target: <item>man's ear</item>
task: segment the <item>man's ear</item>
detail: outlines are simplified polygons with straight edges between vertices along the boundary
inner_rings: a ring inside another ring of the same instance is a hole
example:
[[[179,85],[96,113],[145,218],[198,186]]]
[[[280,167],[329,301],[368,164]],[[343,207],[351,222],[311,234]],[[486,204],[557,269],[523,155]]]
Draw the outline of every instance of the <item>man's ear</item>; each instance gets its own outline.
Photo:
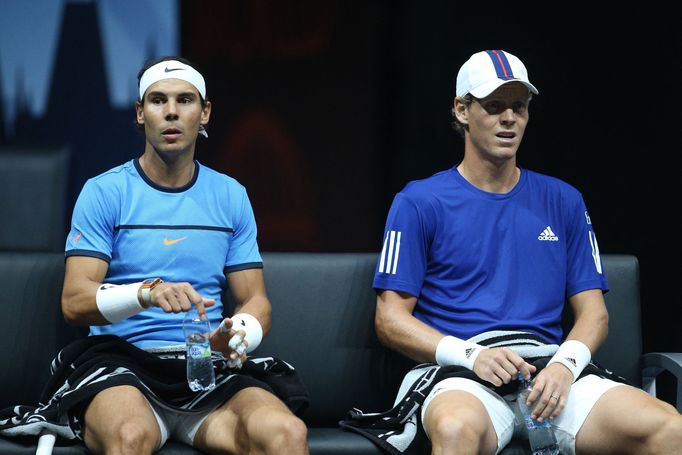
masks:
[[[144,119],[143,108],[142,104],[138,101],[135,102],[136,116],[136,123],[139,125],[144,125]]]
[[[468,125],[468,110],[466,105],[461,97],[455,97],[453,107],[455,115],[457,119],[460,123],[464,125]]]
[[[207,125],[209,122],[211,110],[212,106],[211,107],[211,102],[207,100],[202,108],[201,123],[203,125]]]

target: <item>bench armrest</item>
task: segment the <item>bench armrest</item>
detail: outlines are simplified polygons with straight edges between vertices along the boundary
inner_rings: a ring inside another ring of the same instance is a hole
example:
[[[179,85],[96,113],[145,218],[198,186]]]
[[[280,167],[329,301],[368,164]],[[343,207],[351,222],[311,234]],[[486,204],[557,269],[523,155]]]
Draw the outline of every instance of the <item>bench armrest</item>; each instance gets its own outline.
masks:
[[[676,398],[676,404],[678,411],[682,412],[682,353],[671,353],[653,352],[642,355],[642,388],[650,394],[656,397],[656,379],[659,374],[664,371],[668,371],[674,375],[677,383]]]

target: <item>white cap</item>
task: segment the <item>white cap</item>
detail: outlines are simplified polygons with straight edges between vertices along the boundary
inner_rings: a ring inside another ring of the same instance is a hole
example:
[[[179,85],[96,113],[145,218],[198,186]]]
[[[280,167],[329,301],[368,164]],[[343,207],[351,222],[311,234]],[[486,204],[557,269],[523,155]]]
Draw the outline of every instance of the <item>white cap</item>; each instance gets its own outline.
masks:
[[[167,60],[158,63],[152,66],[145,71],[140,79],[139,86],[139,99],[142,100],[147,89],[153,84],[164,79],[178,79],[186,81],[196,87],[202,98],[206,100],[206,90],[204,78],[197,70],[190,66],[176,60]]]
[[[523,63],[515,56],[502,50],[486,50],[474,54],[463,64],[458,73],[456,84],[456,96],[461,97],[469,93],[478,98],[484,98],[494,91],[503,84],[516,81],[524,84],[533,94],[539,94],[538,90],[530,83],[527,71]]]

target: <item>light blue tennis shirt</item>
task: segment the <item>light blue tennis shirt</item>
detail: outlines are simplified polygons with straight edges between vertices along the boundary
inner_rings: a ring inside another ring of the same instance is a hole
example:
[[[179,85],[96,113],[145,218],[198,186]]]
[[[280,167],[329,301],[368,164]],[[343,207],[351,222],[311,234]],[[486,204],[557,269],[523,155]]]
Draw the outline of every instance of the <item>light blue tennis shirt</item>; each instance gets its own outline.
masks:
[[[490,330],[514,330],[535,333],[550,343],[560,343],[562,339],[561,315],[566,298],[588,289],[608,290],[594,231],[581,194],[573,187],[557,179],[523,169],[518,183],[511,192],[504,194],[488,193],[473,186],[453,168],[424,179],[409,183],[395,198],[388,214],[381,253],[377,266],[373,285],[375,289],[402,291],[418,298],[413,315],[443,333],[465,339]]]
[[[171,282],[188,282],[204,297],[217,300],[207,311],[212,327],[216,328],[222,319],[221,293],[226,287],[226,273],[263,266],[256,239],[257,231],[254,216],[245,188],[234,179],[195,162],[195,174],[191,182],[181,188],[164,188],[153,183],[144,173],[136,159],[88,180],[81,191],[74,209],[71,228],[66,243],[66,256],[92,256],[109,262],[105,283],[117,284],[132,283],[155,277]],[[90,335],[115,334],[143,348],[183,343],[182,322],[184,314],[166,313],[159,308],[153,307],[115,324],[90,327]]]

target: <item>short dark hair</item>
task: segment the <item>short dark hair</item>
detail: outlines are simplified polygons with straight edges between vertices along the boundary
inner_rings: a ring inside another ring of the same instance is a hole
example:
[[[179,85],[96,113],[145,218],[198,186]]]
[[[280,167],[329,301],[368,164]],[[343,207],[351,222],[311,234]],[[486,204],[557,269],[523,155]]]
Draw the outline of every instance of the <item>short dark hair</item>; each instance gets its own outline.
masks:
[[[187,59],[179,56],[169,55],[167,56],[162,56],[147,60],[139,71],[137,76],[138,84],[138,90],[140,83],[141,79],[146,70],[155,65],[161,62],[174,60],[183,63],[196,69],[199,71],[196,66]],[[205,106],[206,100],[200,95],[201,106]],[[144,104],[144,99],[139,99],[140,104]]]

